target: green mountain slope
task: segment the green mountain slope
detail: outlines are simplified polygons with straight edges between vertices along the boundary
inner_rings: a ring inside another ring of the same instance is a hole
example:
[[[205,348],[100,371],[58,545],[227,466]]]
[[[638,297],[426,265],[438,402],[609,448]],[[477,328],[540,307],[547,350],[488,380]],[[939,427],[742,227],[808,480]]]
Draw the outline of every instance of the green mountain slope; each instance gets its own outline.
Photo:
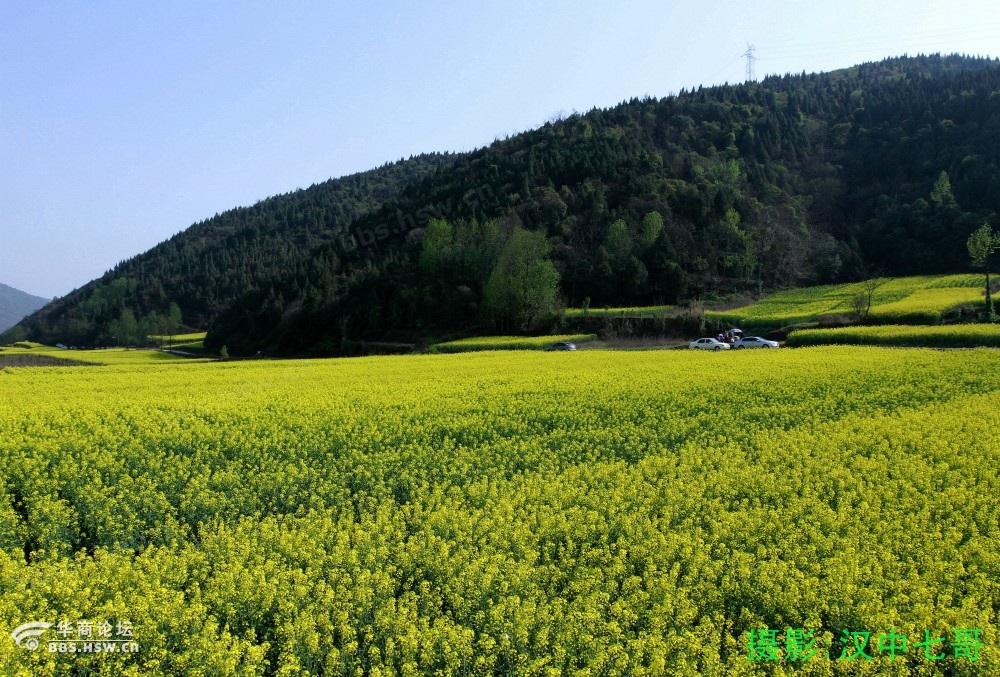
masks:
[[[553,305],[654,305],[711,292],[747,291],[859,279],[874,270],[890,275],[968,272],[967,236],[984,221],[997,223],[1000,210],[1000,61],[934,56],[886,60],[832,73],[770,77],[759,83],[700,89],[661,99],[632,100],[610,109],[577,114],[464,156],[412,191],[355,221],[346,237],[319,248],[308,261],[249,294],[217,318],[205,345],[241,353],[349,353],[368,341],[409,339],[449,332],[525,329],[538,324]],[[558,281],[552,291],[550,264]]]
[[[196,224],[148,251],[121,263],[98,279],[58,299],[20,324],[32,339],[48,343],[62,342],[80,345],[114,344],[113,335],[122,343],[140,343],[143,335],[164,333],[162,324],[174,303],[180,310],[183,324],[205,330],[217,314],[241,296],[284,271],[292,269],[315,248],[338,237],[357,218],[454,161],[456,154],[428,154],[389,164],[373,170],[317,184],[309,188],[266,199],[250,207],[233,209]]]

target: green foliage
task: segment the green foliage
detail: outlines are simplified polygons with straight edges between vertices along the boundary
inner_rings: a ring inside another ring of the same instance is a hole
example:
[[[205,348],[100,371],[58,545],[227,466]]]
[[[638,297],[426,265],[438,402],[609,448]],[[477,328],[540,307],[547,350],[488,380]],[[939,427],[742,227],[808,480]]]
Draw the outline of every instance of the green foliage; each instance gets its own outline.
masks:
[[[444,219],[432,219],[425,228],[423,235],[419,260],[420,271],[432,278],[440,277],[445,272],[446,268],[453,260],[454,235],[452,226]]]
[[[995,253],[1000,246],[993,234],[990,224],[984,224],[968,237],[967,248],[974,267],[986,267],[990,256]]]
[[[967,241],[967,248],[974,266],[983,268],[985,275],[985,290],[987,302],[987,317],[991,322],[995,316],[992,298],[989,264],[990,257],[1000,248],[1000,235],[994,236],[990,225],[986,223],[974,232]]]
[[[628,226],[623,219],[618,219],[611,224],[606,237],[605,244],[612,259],[620,263],[624,261],[630,252],[631,237]]]
[[[939,206],[955,205],[955,199],[952,192],[950,177],[946,171],[942,171],[935,182],[931,192],[931,198],[932,202]]]
[[[12,344],[23,341],[27,338],[27,334],[23,327],[16,325],[1,334],[0,335],[0,339],[4,343]]]
[[[552,263],[547,257],[549,246],[543,234],[516,228],[501,252],[497,263],[486,284],[484,292],[484,310],[496,328],[510,328],[525,330],[536,327],[544,318],[555,310],[559,276]]]
[[[178,333],[182,325],[182,313],[179,305],[175,302],[171,302],[168,307],[167,315],[164,319],[162,326],[164,333],[172,338]]]
[[[654,211],[648,213],[643,217],[640,228],[642,244],[646,247],[651,246],[657,239],[663,231],[664,225],[664,219],[660,213]]]

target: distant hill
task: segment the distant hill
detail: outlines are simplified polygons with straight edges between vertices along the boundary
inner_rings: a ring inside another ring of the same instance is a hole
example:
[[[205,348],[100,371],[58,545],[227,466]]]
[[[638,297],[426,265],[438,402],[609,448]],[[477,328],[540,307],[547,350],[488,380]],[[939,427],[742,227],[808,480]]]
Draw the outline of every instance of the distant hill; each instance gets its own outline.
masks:
[[[144,253],[122,262],[103,276],[62,297],[21,323],[29,336],[46,344],[61,342],[83,346],[141,343],[144,335],[165,333],[162,324],[175,305],[185,326],[206,330],[215,317],[235,300],[279,274],[296,269],[316,247],[341,236],[353,221],[398,195],[406,188],[454,161],[458,155],[434,153],[417,156],[360,173],[319,183],[306,189],[268,198],[250,207],[235,208],[195,224]]]
[[[4,331],[18,323],[21,319],[49,303],[49,299],[47,299],[29,294],[4,284],[0,283],[0,332]]]
[[[895,276],[970,272],[965,240],[984,221],[1000,227],[1000,60],[933,55],[883,60],[830,73],[777,75],[757,82],[697,89],[658,99],[645,98],[566,117],[467,154],[422,156],[216,215],[127,262],[20,323],[33,340],[91,345],[125,335],[132,342],[153,331],[173,309],[187,327],[209,330],[205,346],[215,351],[226,345],[231,354],[352,354],[372,342],[406,342],[483,330],[506,333],[541,327],[557,306],[638,306],[676,303],[682,299],[856,280],[874,272]]]

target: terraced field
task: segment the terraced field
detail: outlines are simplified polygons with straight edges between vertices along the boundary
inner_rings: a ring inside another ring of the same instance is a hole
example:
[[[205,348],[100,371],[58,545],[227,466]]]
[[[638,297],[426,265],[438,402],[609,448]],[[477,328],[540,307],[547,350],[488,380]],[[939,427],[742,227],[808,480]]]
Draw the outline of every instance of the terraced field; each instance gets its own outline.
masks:
[[[889,278],[875,290],[868,320],[884,324],[937,324],[949,310],[963,306],[984,306],[984,279],[981,274]],[[825,315],[853,316],[852,299],[865,291],[861,283],[811,287],[775,293],[756,304],[728,311],[707,311],[705,316],[721,322],[752,326],[758,325],[785,326],[815,321]]]
[[[565,312],[566,318],[589,317],[624,317],[628,318],[643,317],[667,317],[675,310],[677,306],[667,305],[657,306],[627,307],[601,308],[568,308]]]
[[[939,326],[890,325],[846,327],[796,330],[789,335],[786,345],[793,347],[827,345],[917,346],[963,348],[985,346],[1000,347],[1000,324],[959,324]]]
[[[56,362],[66,360],[102,365],[139,365],[176,362],[203,361],[204,358],[187,358],[159,350],[122,348],[112,348],[81,350],[60,349],[33,343],[31,348],[14,347],[10,346],[0,347],[0,360],[8,360],[12,363],[18,361],[19,356],[24,363],[46,359]]]
[[[428,351],[435,353],[453,353],[498,350],[542,350],[556,342],[569,342],[582,344],[596,340],[596,336],[592,334],[564,334],[534,337],[510,336],[494,336],[474,337],[439,343],[432,345]]]

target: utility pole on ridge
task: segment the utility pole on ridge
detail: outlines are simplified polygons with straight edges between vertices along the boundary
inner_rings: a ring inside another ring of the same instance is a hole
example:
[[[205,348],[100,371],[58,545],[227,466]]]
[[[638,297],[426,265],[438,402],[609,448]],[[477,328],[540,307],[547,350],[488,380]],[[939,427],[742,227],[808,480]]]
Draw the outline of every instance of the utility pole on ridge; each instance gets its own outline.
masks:
[[[754,63],[757,59],[754,54],[755,48],[753,44],[747,42],[747,51],[742,56],[747,59],[746,68],[746,81],[750,82],[754,81]]]

